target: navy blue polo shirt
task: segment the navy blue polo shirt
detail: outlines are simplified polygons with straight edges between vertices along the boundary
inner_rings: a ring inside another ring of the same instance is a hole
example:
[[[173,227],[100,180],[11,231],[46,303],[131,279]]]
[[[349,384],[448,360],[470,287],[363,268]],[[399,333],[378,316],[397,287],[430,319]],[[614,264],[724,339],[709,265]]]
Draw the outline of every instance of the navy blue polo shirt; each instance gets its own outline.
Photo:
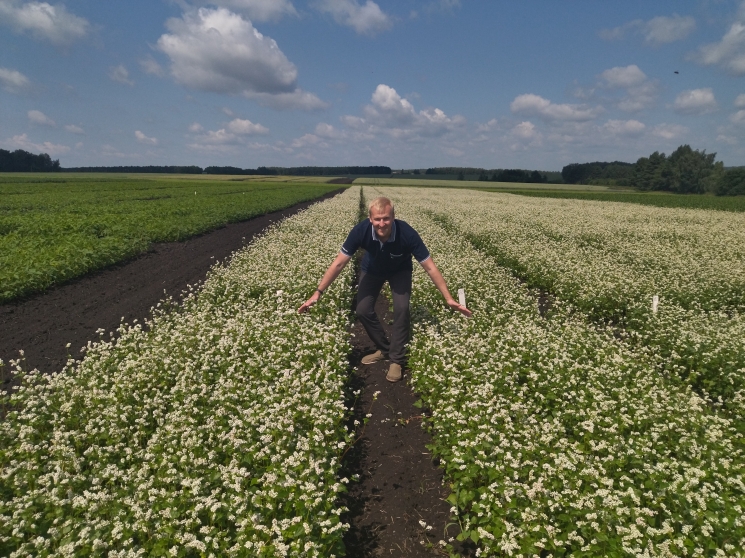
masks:
[[[394,218],[390,238],[383,244],[377,237],[373,226],[368,218],[358,224],[352,229],[342,246],[341,252],[350,257],[360,248],[366,251],[361,264],[361,270],[372,275],[387,277],[404,270],[412,271],[412,254],[420,264],[430,258],[430,254],[416,230],[403,221]]]

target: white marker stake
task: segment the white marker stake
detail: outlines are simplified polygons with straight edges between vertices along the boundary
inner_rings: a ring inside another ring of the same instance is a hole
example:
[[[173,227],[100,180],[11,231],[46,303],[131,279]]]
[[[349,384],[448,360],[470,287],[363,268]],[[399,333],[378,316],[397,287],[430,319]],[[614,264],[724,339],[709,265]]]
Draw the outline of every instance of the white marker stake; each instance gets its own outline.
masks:
[[[659,299],[658,295],[654,295],[652,298],[652,311],[655,315],[656,314],[658,310]]]
[[[460,305],[465,307],[466,305],[465,293],[464,289],[459,289],[458,291],[458,295],[459,303]]]

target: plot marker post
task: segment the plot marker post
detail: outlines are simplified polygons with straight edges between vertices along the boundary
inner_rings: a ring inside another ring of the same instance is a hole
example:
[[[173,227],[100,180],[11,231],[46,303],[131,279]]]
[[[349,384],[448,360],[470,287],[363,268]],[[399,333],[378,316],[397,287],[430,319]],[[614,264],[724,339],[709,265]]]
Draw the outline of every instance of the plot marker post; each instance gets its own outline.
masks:
[[[654,295],[652,298],[652,310],[653,314],[656,314],[658,310],[659,299],[659,295]]]
[[[458,289],[458,294],[459,304],[462,306],[466,306],[465,292],[464,289]]]

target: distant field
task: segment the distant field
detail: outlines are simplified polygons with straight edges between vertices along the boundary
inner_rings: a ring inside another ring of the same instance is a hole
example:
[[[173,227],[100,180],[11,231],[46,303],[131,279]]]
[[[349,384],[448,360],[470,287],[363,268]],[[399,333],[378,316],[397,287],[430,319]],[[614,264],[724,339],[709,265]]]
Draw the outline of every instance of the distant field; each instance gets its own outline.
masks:
[[[269,175],[265,176],[241,175],[215,175],[220,180],[247,182],[282,183],[318,184],[326,184],[341,177],[319,176],[283,176]]]
[[[237,222],[316,198],[340,187],[336,185],[303,183],[281,184],[276,181],[238,182],[222,177],[206,179],[185,175],[50,174],[0,174],[0,303],[43,290],[52,285],[143,253],[154,242],[181,240],[219,227],[230,222]]]
[[[703,209],[708,209],[739,212],[745,211],[745,197],[741,196],[735,197],[725,196],[721,197],[710,195],[656,193],[644,193],[635,191],[595,192],[541,191],[528,191],[522,188],[508,191],[510,193],[527,196],[605,201],[611,201],[631,203],[661,207]],[[490,188],[489,191],[504,192],[503,189]]]
[[[284,182],[325,184],[339,177],[323,176],[314,177],[304,176],[251,175],[228,175],[194,174],[130,173],[85,173],[61,173],[57,174],[21,173],[5,174],[0,172],[0,177],[7,176],[23,177],[33,180],[63,180],[67,181],[78,178],[83,179],[132,179],[139,180],[143,179],[173,181],[199,181]]]
[[[358,178],[354,180],[354,185],[396,186],[419,187],[465,188],[492,191],[517,190],[542,191],[546,190],[555,191],[588,192],[610,192],[615,190],[607,186],[560,184],[537,184],[515,183],[503,183],[487,181],[444,180],[434,179],[374,178]]]
[[[422,187],[431,188],[462,188],[493,192],[511,193],[525,196],[624,202],[661,207],[707,209],[741,212],[745,212],[745,196],[733,197],[721,197],[709,195],[690,195],[655,192],[640,192],[635,190],[593,185],[555,184],[499,183],[488,181],[473,181],[402,178],[359,178],[354,180],[354,185]]]

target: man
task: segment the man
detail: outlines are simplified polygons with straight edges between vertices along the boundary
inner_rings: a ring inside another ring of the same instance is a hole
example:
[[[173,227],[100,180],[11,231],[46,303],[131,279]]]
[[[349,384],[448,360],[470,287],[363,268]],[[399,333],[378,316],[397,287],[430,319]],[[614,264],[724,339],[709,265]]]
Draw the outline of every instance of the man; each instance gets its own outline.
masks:
[[[371,364],[389,358],[391,362],[386,378],[389,382],[399,382],[402,377],[402,369],[405,363],[406,349],[410,334],[410,319],[409,304],[412,282],[412,255],[420,263],[451,308],[471,317],[471,311],[453,299],[447,288],[445,281],[417,232],[406,222],[396,219],[392,202],[388,198],[380,197],[372,201],[369,207],[369,219],[361,222],[352,229],[335,260],[326,271],[314,294],[297,311],[302,314],[318,301],[323,293],[335,280],[357,250],[361,247],[367,251],[362,261],[358,289],[356,314],[378,350],[362,359],[362,364]],[[391,339],[387,339],[374,308],[377,298],[386,280],[390,285],[393,296],[394,316]]]

